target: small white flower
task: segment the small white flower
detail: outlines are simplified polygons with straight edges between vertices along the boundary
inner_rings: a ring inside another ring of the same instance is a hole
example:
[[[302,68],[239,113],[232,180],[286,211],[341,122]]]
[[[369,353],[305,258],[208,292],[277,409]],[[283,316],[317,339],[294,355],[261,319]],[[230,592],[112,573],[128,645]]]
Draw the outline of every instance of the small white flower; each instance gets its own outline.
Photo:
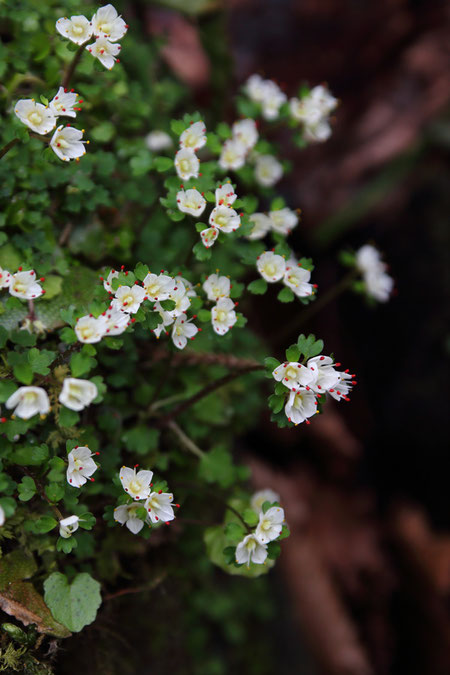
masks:
[[[146,145],[151,151],[156,152],[166,149],[170,148],[173,144],[172,138],[165,131],[159,130],[154,130],[148,134],[145,138]]]
[[[280,534],[282,530],[282,525],[285,519],[284,510],[278,506],[270,507],[265,513],[260,513],[259,522],[255,531],[255,536],[259,543],[266,544],[276,539]]]
[[[210,226],[218,229],[226,233],[229,233],[238,229],[241,223],[239,214],[233,209],[227,206],[215,206],[210,215],[209,222]]]
[[[36,279],[36,275],[35,271],[31,270],[29,271],[20,271],[11,275],[10,282],[8,287],[10,295],[26,300],[30,300],[35,298],[41,296],[44,292],[39,283]]]
[[[172,340],[175,346],[179,349],[185,349],[188,339],[193,339],[198,332],[198,328],[195,324],[191,323],[192,319],[188,320],[186,314],[182,313],[176,319],[173,325],[172,332]]]
[[[218,161],[219,166],[223,169],[236,170],[244,166],[247,152],[246,146],[237,138],[226,140],[222,148],[221,154]]]
[[[338,101],[331,93],[328,88],[322,85],[318,85],[310,91],[309,95],[314,102],[320,109],[322,114],[326,115],[333,111],[338,106]]]
[[[82,15],[75,15],[69,18],[61,18],[56,21],[56,29],[63,37],[67,38],[76,44],[80,45],[87,41],[92,35],[92,25],[86,17]]]
[[[84,155],[86,152],[84,145],[85,142],[81,140],[83,136],[83,131],[72,127],[60,125],[56,130],[50,142],[50,146],[55,153],[61,160],[66,161],[78,158]]]
[[[220,298],[215,306],[211,309],[211,318],[214,331],[219,335],[225,335],[233,326],[236,323],[237,319],[236,313],[234,308],[235,306],[234,302],[229,298]]]
[[[126,493],[135,500],[147,499],[150,494],[150,488],[153,472],[148,470],[141,470],[136,473],[136,467],[132,469],[128,467],[122,466],[119,476],[123,487]]]
[[[235,193],[233,185],[228,182],[219,187],[215,191],[216,206],[227,206],[229,207],[233,204],[237,197],[237,194]]]
[[[70,538],[73,533],[78,529],[80,520],[78,516],[73,515],[62,519],[59,522],[60,527],[59,529],[59,533],[62,538]]]
[[[214,301],[218,301],[220,298],[229,297],[230,293],[231,287],[230,279],[225,276],[220,276],[217,274],[211,274],[206,279],[203,284],[203,288],[206,293],[209,300]]]
[[[275,368],[272,374],[276,381],[281,382],[289,389],[295,391],[310,384],[314,378],[313,372],[307,367],[297,362],[286,362]]]
[[[235,122],[232,127],[232,133],[234,138],[235,138],[243,144],[247,150],[252,149],[256,143],[259,135],[257,129],[255,121],[250,118],[249,119],[245,119]]]
[[[263,238],[270,230],[272,226],[271,221],[268,216],[263,213],[255,213],[250,216],[250,220],[254,225],[252,231],[247,235],[247,239],[252,240],[258,240]]]
[[[334,369],[332,357],[321,355],[311,358],[307,361],[307,366],[313,374],[313,379],[309,385],[310,388],[317,393],[323,393],[334,387],[339,380],[339,373]]]
[[[175,301],[175,307],[167,313],[175,319],[187,310],[190,306],[191,302],[186,290],[186,288],[182,282],[178,282],[177,285],[170,294],[169,299]]]
[[[0,527],[2,527],[4,525],[5,521],[5,514],[4,510],[0,505]]]
[[[74,487],[79,488],[86,483],[97,469],[97,465],[92,458],[94,455],[87,446],[76,446],[68,455],[68,467],[66,473],[66,477],[69,484]]]
[[[116,307],[115,308],[111,305],[103,315],[105,318],[105,336],[116,336],[122,334],[128,327],[130,320],[129,314]]]
[[[32,386],[23,386],[16,390],[8,399],[5,404],[7,409],[14,409],[14,414],[18,417],[26,420],[32,418],[35,414],[46,415],[50,410],[50,404],[48,396],[46,392],[43,388]]]
[[[339,401],[343,399],[348,400],[348,395],[352,389],[352,385],[357,384],[353,379],[354,375],[347,372],[342,372],[338,371],[339,378],[338,382],[334,386],[334,388],[328,389],[328,393],[336,400]]]
[[[78,94],[70,91],[66,90],[61,86],[53,99],[49,103],[49,108],[55,116],[68,116],[74,118],[77,116],[74,107],[77,102]]]
[[[114,520],[127,527],[133,534],[138,534],[144,526],[144,521],[137,517],[136,511],[144,506],[140,504],[126,504],[116,507],[114,510]]]
[[[271,223],[272,229],[281,234],[286,235],[290,233],[298,223],[298,216],[296,212],[288,208],[277,209],[268,213]]]
[[[106,328],[106,323],[103,316],[96,318],[90,315],[85,315],[77,320],[74,330],[79,341],[85,343],[96,343],[101,341],[105,334]]]
[[[292,290],[297,297],[306,297],[311,296],[314,292],[314,286],[309,282],[312,272],[297,265],[292,266],[290,265],[286,265],[286,269],[283,281],[284,284]]]
[[[271,251],[266,251],[260,255],[257,260],[257,268],[262,277],[267,281],[271,283],[279,281],[283,278],[286,268],[286,264],[285,260],[282,256],[278,255]]]
[[[249,534],[236,546],[236,562],[239,564],[246,564],[249,568],[250,563],[259,564],[263,564],[267,557],[267,546],[260,543],[254,534]]]
[[[0,267],[0,289],[7,288],[9,287],[12,281],[12,276],[10,272]]]
[[[156,301],[160,302],[169,299],[171,294],[175,288],[175,280],[170,276],[162,274],[157,275],[153,273],[148,273],[143,281],[143,285],[147,298],[152,302]]]
[[[120,39],[126,34],[128,27],[123,19],[118,14],[115,8],[110,4],[99,8],[92,18],[92,30],[94,35],[107,37],[112,43]]]
[[[66,407],[75,411],[79,411],[90,405],[91,402],[97,397],[98,393],[97,387],[93,382],[84,379],[70,378],[65,378],[63,384],[62,390],[59,396],[59,401]]]
[[[308,95],[302,99],[292,98],[289,103],[290,113],[294,119],[303,123],[307,127],[313,127],[319,123],[323,117],[323,113],[319,105]]]
[[[382,271],[372,272],[365,275],[364,280],[367,293],[376,300],[380,302],[387,302],[392,292],[394,284],[394,281],[391,276]]]
[[[48,107],[34,101],[34,99],[21,99],[16,104],[14,109],[16,114],[20,121],[29,127],[33,131],[42,135],[46,134],[52,130],[56,124],[56,118],[53,112]]]
[[[277,119],[279,115],[279,108],[285,103],[287,99],[286,95],[283,93],[275,82],[268,80],[264,87],[263,99],[261,103],[262,105],[262,114],[265,119],[271,121]]]
[[[264,98],[266,81],[257,74],[253,74],[253,75],[249,77],[245,85],[245,89],[247,94],[251,100],[258,103],[262,102]]]
[[[283,168],[280,162],[272,155],[260,155],[256,158],[254,172],[256,181],[261,185],[265,187],[271,187],[279,181],[283,174]]]
[[[161,492],[151,492],[151,493],[145,503],[145,507],[148,513],[148,517],[153,524],[154,524],[160,521],[167,523],[175,518],[175,515],[173,509],[173,494],[169,493],[165,493]]]
[[[270,489],[265,489],[255,492],[252,497],[250,503],[252,509],[258,513],[262,512],[262,506],[266,501],[272,503],[280,501],[280,497],[277,493]]]
[[[118,309],[129,314],[133,314],[137,312],[141,304],[144,300],[146,296],[146,293],[145,289],[135,284],[132,286],[119,286],[115,294],[115,298],[111,304],[112,309]]]
[[[202,230],[200,234],[202,243],[206,248],[210,248],[215,242],[218,236],[219,232],[218,228],[211,227],[204,230]]]
[[[329,113],[337,107],[337,101],[324,86],[320,85],[315,87],[305,96],[301,99],[294,98],[290,100],[289,104],[291,116],[296,120],[302,122],[304,129],[304,135],[305,139],[313,142],[322,142],[328,139],[331,134],[331,128],[328,119]]]
[[[161,317],[162,321],[152,332],[154,333],[157,339],[159,339],[161,332],[167,327],[173,324],[174,318],[167,312],[159,308],[159,313]]]
[[[182,190],[178,192],[176,197],[178,209],[182,212],[187,213],[196,217],[200,217],[206,206],[206,200],[196,188],[191,188],[193,189]]]
[[[315,394],[309,391],[303,390],[299,390],[295,391],[291,391],[287,402],[285,406],[285,413],[287,418],[296,425],[305,421],[316,413],[317,407],[317,403]]]
[[[180,147],[189,149],[196,151],[205,145],[207,140],[206,135],[206,129],[203,121],[199,121],[192,124],[180,135]]]
[[[190,281],[180,275],[177,275],[174,279],[176,285],[180,284],[181,283],[183,284],[185,288],[186,294],[188,297],[194,297],[198,296],[193,285]]]
[[[112,287],[112,280],[119,277],[119,272],[114,269],[112,269],[109,273],[106,279],[103,279],[103,285],[106,291],[113,294],[115,292]]]
[[[192,177],[198,178],[200,163],[198,158],[193,150],[188,148],[182,148],[176,153],[174,161],[175,166],[178,176],[186,181]]]
[[[356,253],[356,264],[359,270],[364,274],[368,274],[372,272],[377,272],[381,269],[384,272],[385,266],[381,259],[380,253],[373,245],[363,245]]]
[[[111,42],[106,37],[99,37],[95,42],[86,46],[86,50],[99,60],[106,69],[111,70],[117,60],[116,56],[120,53],[121,47],[119,44]]]
[[[330,124],[327,120],[322,119],[318,123],[313,125],[305,126],[304,132],[304,136],[306,140],[313,142],[324,142],[330,138],[332,131]]]

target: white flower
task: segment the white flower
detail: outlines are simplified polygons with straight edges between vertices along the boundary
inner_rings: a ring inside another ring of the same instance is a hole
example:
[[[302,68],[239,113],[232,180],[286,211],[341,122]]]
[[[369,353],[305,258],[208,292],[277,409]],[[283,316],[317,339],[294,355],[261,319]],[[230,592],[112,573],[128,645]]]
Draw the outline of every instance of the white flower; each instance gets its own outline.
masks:
[[[364,280],[367,293],[379,302],[387,302],[392,292],[394,284],[394,280],[389,275],[381,271],[376,272],[371,272],[364,276]]]
[[[308,297],[314,293],[314,287],[309,282],[311,275],[310,271],[297,265],[296,266],[286,265],[286,269],[283,281],[284,284],[292,290],[297,297]]]
[[[246,564],[249,568],[250,563],[259,564],[263,564],[267,557],[267,546],[260,543],[254,534],[249,534],[236,546],[236,562],[239,564]]]
[[[206,200],[196,188],[186,190],[182,190],[178,192],[176,197],[178,209],[182,212],[198,217],[202,214],[206,206]]]
[[[266,501],[272,503],[280,501],[280,497],[277,493],[270,489],[265,489],[255,492],[252,497],[250,503],[252,509],[258,513],[262,512],[262,506]]]
[[[234,138],[235,138],[243,144],[247,150],[253,148],[257,141],[259,136],[255,121],[250,118],[249,119],[245,119],[235,122],[232,126],[232,133]]]
[[[233,209],[227,206],[215,206],[210,215],[209,222],[210,226],[218,229],[226,233],[229,233],[238,229],[241,223],[239,214]]]
[[[282,256],[278,255],[271,251],[266,251],[257,258],[257,268],[262,277],[267,281],[271,283],[279,281],[283,278],[286,268],[286,264],[285,260]]]
[[[302,99],[292,98],[289,103],[290,113],[294,119],[303,123],[307,127],[312,127],[318,124],[321,120],[323,116],[323,113],[318,103],[308,95]]]
[[[119,272],[114,269],[112,269],[109,273],[106,279],[101,278],[103,281],[103,285],[105,289],[108,293],[114,293],[114,291],[112,287],[112,280],[119,277]]]
[[[167,523],[175,518],[172,502],[173,502],[173,494],[160,492],[151,492],[151,493],[145,503],[145,507],[148,513],[148,517],[152,523],[156,523],[160,521]]]
[[[143,505],[139,504],[127,504],[116,507],[114,510],[114,520],[122,525],[125,524],[128,529],[134,534],[138,534],[144,526],[144,521],[137,517],[136,512],[139,508],[143,508]]]
[[[316,413],[317,407],[317,401],[314,393],[303,390],[299,390],[295,391],[291,391],[287,402],[285,406],[285,413],[289,421],[293,422],[296,425],[303,422]]]
[[[170,294],[169,299],[174,301],[175,305],[174,309],[168,311],[169,315],[175,319],[183,313],[188,309],[191,303],[189,296],[187,294],[185,286],[182,282],[178,282],[177,285]]]
[[[200,163],[198,158],[193,150],[188,148],[182,148],[176,153],[174,161],[175,166],[178,176],[186,181],[192,177],[198,178]]]
[[[145,138],[146,145],[151,151],[156,152],[166,149],[170,148],[173,143],[171,138],[167,132],[160,130],[154,130],[148,134]]]
[[[210,248],[215,242],[218,236],[219,232],[218,228],[211,227],[204,230],[202,230],[200,234],[202,243],[206,248]]]
[[[189,149],[196,151],[205,145],[207,140],[206,135],[206,129],[203,121],[199,121],[192,124],[180,135],[180,147]]]
[[[175,280],[170,276],[162,274],[157,275],[153,273],[148,273],[143,281],[143,285],[147,298],[151,301],[163,301],[169,299],[171,294],[175,288]]]
[[[282,525],[285,518],[283,509],[278,506],[270,507],[265,513],[260,513],[259,522],[255,531],[255,536],[259,543],[266,544],[275,539],[279,536],[282,530]]]
[[[189,297],[194,297],[198,296],[193,285],[190,281],[180,275],[177,275],[174,279],[174,280],[177,285],[181,283],[184,285],[186,291],[186,295]]]
[[[172,332],[172,340],[175,346],[179,349],[184,349],[187,343],[187,339],[193,339],[198,332],[198,328],[195,324],[191,323],[192,319],[187,320],[186,314],[182,313],[176,319],[173,325]]]
[[[161,333],[166,327],[174,323],[174,318],[167,312],[161,309],[158,310],[158,311],[162,319],[162,323],[158,324],[158,326],[152,331],[155,335],[158,340]]]
[[[68,116],[74,118],[76,117],[76,113],[74,107],[77,102],[78,94],[70,91],[68,91],[61,86],[53,99],[49,103],[49,108],[55,116]]]
[[[4,510],[0,505],[0,527],[2,527],[4,525],[5,521],[5,514]]]
[[[105,335],[110,336],[116,336],[122,334],[128,326],[130,321],[130,315],[118,308],[111,305],[102,316],[105,316]]]
[[[26,300],[30,300],[35,298],[41,296],[44,292],[39,283],[36,279],[36,275],[35,271],[31,270],[29,271],[19,271],[11,275],[10,282],[8,287],[10,295]]]
[[[237,319],[236,313],[234,309],[235,305],[233,301],[229,298],[220,298],[215,306],[211,309],[211,318],[214,331],[219,335],[225,335],[233,326],[236,323]]]
[[[79,525],[79,516],[73,515],[62,519],[59,522],[60,527],[59,529],[59,533],[62,538],[70,538],[73,533],[78,529]]]
[[[119,476],[123,487],[126,493],[135,500],[147,499],[150,494],[150,488],[153,472],[148,470],[141,470],[136,473],[136,467],[132,469],[128,467],[122,466]]]
[[[224,276],[220,276],[217,274],[210,274],[203,283],[203,288],[206,293],[209,300],[214,301],[218,301],[220,298],[229,297],[231,288],[230,278]]]
[[[314,374],[310,369],[303,365],[297,362],[286,362],[275,368],[272,375],[276,381],[281,382],[289,389],[295,391],[308,385],[314,380]]]
[[[14,413],[17,417],[27,420],[36,414],[45,415],[50,411],[50,405],[48,396],[45,390],[39,387],[33,386],[23,386],[16,390],[8,399],[5,404],[7,409],[15,408]]]
[[[0,267],[0,289],[7,288],[9,287],[12,281],[12,276],[10,272]]]
[[[99,60],[106,69],[111,70],[117,60],[117,56],[121,50],[121,46],[119,44],[111,42],[106,37],[100,37],[95,40],[95,42],[86,46],[86,50]]]
[[[352,385],[357,384],[353,379],[354,375],[347,372],[342,372],[338,371],[339,378],[338,382],[334,386],[334,388],[328,389],[328,393],[336,400],[339,401],[343,399],[345,400],[349,400],[348,395],[352,389]]]
[[[384,272],[385,266],[381,259],[380,253],[373,245],[363,245],[356,253],[356,264],[358,268],[363,274],[367,274],[371,272],[377,272],[381,269]]]
[[[145,289],[135,284],[132,286],[119,286],[115,294],[115,298],[111,304],[112,309],[118,309],[129,314],[133,314],[137,312],[141,304],[144,300],[146,296],[146,293]]]
[[[277,232],[286,235],[298,224],[298,216],[296,212],[288,208],[277,209],[268,213],[271,223],[272,229]]]
[[[247,235],[247,239],[252,240],[258,240],[263,238],[270,230],[272,226],[271,220],[268,216],[263,213],[255,213],[250,216],[250,220],[254,225],[252,231]]]
[[[237,138],[226,140],[222,148],[221,154],[218,161],[219,166],[223,169],[228,170],[226,169],[236,170],[244,166],[247,152],[246,146]]]
[[[90,405],[91,402],[97,397],[98,393],[97,387],[93,382],[84,379],[70,378],[65,378],[63,384],[62,390],[59,396],[59,401],[68,408],[75,411],[79,411]]]
[[[256,158],[254,172],[256,181],[261,185],[265,187],[270,187],[279,181],[283,174],[283,168],[280,162],[272,155],[260,155]]]
[[[14,109],[16,114],[20,121],[29,127],[33,131],[42,135],[46,134],[52,130],[56,124],[56,118],[52,111],[46,106],[40,103],[36,103],[34,99],[21,99],[16,104]]]
[[[321,111],[322,115],[326,115],[333,111],[338,105],[338,101],[324,85],[318,85],[310,91],[309,95],[314,103],[318,106]]]
[[[101,341],[105,334],[106,328],[106,323],[103,316],[96,318],[90,315],[85,315],[77,320],[74,330],[79,341],[85,343],[96,343]]]
[[[305,139],[314,142],[323,142],[329,139],[332,132],[331,127],[328,121],[321,119],[318,123],[313,125],[305,126],[304,131],[304,135]]]
[[[94,455],[87,446],[76,446],[68,455],[68,467],[66,473],[66,477],[69,484],[74,487],[79,488],[86,483],[88,479],[95,480],[90,478],[97,469],[97,465],[92,458]]]
[[[78,158],[84,155],[86,152],[84,145],[85,142],[81,140],[83,136],[83,131],[69,126],[60,125],[54,133],[50,142],[50,146],[55,153],[61,160],[66,161]]]
[[[75,15],[69,18],[61,18],[56,21],[56,29],[63,37],[67,38],[76,44],[81,45],[89,39],[92,35],[92,25],[86,17],[82,15]]]
[[[245,85],[246,92],[250,99],[257,103],[261,103],[264,98],[266,81],[257,74],[253,74],[253,75],[249,77]]]
[[[275,82],[269,80],[265,83],[262,103],[262,115],[267,120],[274,120],[278,118],[281,105],[285,103],[287,99],[286,95],[282,92]]]
[[[312,358],[307,361],[307,366],[313,374],[313,379],[308,385],[315,393],[323,393],[334,387],[339,380],[339,373],[334,369],[332,357],[320,355]]]
[[[219,187],[215,191],[216,206],[231,206],[237,198],[237,194],[235,193],[233,185],[228,182]]]
[[[118,14],[115,8],[110,4],[99,8],[92,18],[92,29],[94,35],[107,37],[112,43],[120,39],[126,34],[128,27],[123,19]]]
[[[292,98],[289,103],[291,116],[296,120],[302,122],[304,129],[304,135],[305,139],[315,142],[322,142],[328,139],[331,134],[331,128],[328,119],[330,113],[337,105],[337,101],[324,86],[320,85],[315,87],[305,96],[302,99]]]

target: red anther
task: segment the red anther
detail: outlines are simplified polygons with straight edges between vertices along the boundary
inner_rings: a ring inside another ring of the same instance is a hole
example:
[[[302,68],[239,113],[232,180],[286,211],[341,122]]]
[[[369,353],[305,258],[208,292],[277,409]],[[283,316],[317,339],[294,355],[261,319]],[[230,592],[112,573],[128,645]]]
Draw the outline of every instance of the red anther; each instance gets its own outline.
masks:
[[[95,479],[94,478],[90,478],[88,479],[92,482],[95,482]]]
[[[184,184],[180,184],[180,188],[184,188]]]
[[[197,317],[197,315],[193,315],[193,319],[196,319]]]
[[[336,390],[333,389],[329,389],[329,392],[332,393]]]
[[[309,425],[310,425],[310,421],[309,420],[305,420],[306,424]]]
[[[4,417],[1,417],[0,419],[0,423],[4,423],[8,420]]]
[[[289,416],[288,421],[291,422],[291,418]]]
[[[179,504],[175,504],[175,507],[180,508],[180,505]]]
[[[341,364],[342,363],[338,362],[336,363],[335,364],[336,368],[337,367],[341,366]]]
[[[65,108],[61,108],[63,109],[61,110],[65,112],[67,110]]]
[[[74,91],[74,89],[69,90],[73,93]]]
[[[242,212],[239,214],[241,218],[242,216],[243,218],[244,213]]]
[[[202,328],[198,328],[198,332],[202,332],[203,329]]]
[[[134,318],[133,318],[131,319],[131,323],[133,323],[137,320]]]
[[[157,521],[160,519],[156,516],[155,515],[155,520]]]
[[[40,280],[42,282],[46,281],[45,280],[45,277],[41,277]]]
[[[136,464],[135,463],[134,468],[136,468],[140,465],[138,464]]]
[[[165,524],[167,525],[171,524],[170,523],[166,521]]]
[[[98,456],[99,454],[100,456],[100,452],[96,451],[98,452],[93,453]]]
[[[68,124],[65,126],[70,127],[71,127],[71,124]]]
[[[150,483],[150,487],[154,486],[153,485],[153,483]]]
[[[57,96],[56,95],[55,100],[58,100],[59,97]]]
[[[128,30],[129,26],[129,25],[125,24],[125,26]]]
[[[158,494],[162,494],[162,490],[161,488],[158,492]]]
[[[351,383],[352,385],[356,385],[357,383],[356,379],[355,381],[354,379]]]
[[[104,278],[101,276],[99,277],[101,281],[104,281]]]
[[[18,268],[18,271],[22,271],[23,267],[22,269],[22,266]]]
[[[120,59],[116,59],[116,62],[119,63],[120,63]]]
[[[237,306],[239,305],[239,302],[235,302],[234,305]]]
[[[326,357],[322,356],[321,355],[320,360],[324,360],[324,358]]]
[[[67,93],[68,89],[66,88],[65,87],[64,92]]]
[[[336,390],[336,392],[340,397],[341,393],[339,390]]]
[[[347,370],[346,368],[344,372],[346,373],[350,372],[349,371],[348,367]]]
[[[200,171],[199,174],[199,176],[202,176],[203,175]]]
[[[309,391],[310,391],[310,387],[308,386],[306,386],[306,390]]]
[[[85,101],[83,99],[79,99],[79,103],[83,103]]]
[[[201,192],[201,194],[203,197],[205,193],[203,192]]]
[[[313,286],[312,284],[313,288],[316,288],[317,290],[318,286],[317,284],[313,284]]]

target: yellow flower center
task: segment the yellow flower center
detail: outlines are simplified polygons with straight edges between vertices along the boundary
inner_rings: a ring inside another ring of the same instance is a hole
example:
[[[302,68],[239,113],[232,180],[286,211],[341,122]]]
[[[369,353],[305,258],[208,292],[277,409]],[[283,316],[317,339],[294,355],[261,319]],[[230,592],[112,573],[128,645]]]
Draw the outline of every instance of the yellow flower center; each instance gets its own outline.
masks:
[[[28,119],[31,123],[35,125],[39,125],[42,121],[42,115],[37,111],[33,111],[28,115]]]

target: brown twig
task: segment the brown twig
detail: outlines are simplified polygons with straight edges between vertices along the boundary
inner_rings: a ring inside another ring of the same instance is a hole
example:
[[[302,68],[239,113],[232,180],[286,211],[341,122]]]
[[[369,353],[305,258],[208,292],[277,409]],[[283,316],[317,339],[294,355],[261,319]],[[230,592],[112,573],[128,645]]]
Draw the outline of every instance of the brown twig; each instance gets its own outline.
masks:
[[[142,586],[122,589],[114,593],[109,594],[104,597],[104,601],[108,601],[125,595],[148,592],[155,589],[166,578],[167,574],[166,571],[159,576],[150,584]]]
[[[18,142],[19,144],[19,140],[18,138],[14,138],[5,145],[0,151],[0,159],[9,152],[9,150],[13,148]]]
[[[80,45],[66,71],[63,80],[62,85],[64,88],[68,88],[70,81],[79,62],[86,46],[90,40],[90,38],[81,45]]]

